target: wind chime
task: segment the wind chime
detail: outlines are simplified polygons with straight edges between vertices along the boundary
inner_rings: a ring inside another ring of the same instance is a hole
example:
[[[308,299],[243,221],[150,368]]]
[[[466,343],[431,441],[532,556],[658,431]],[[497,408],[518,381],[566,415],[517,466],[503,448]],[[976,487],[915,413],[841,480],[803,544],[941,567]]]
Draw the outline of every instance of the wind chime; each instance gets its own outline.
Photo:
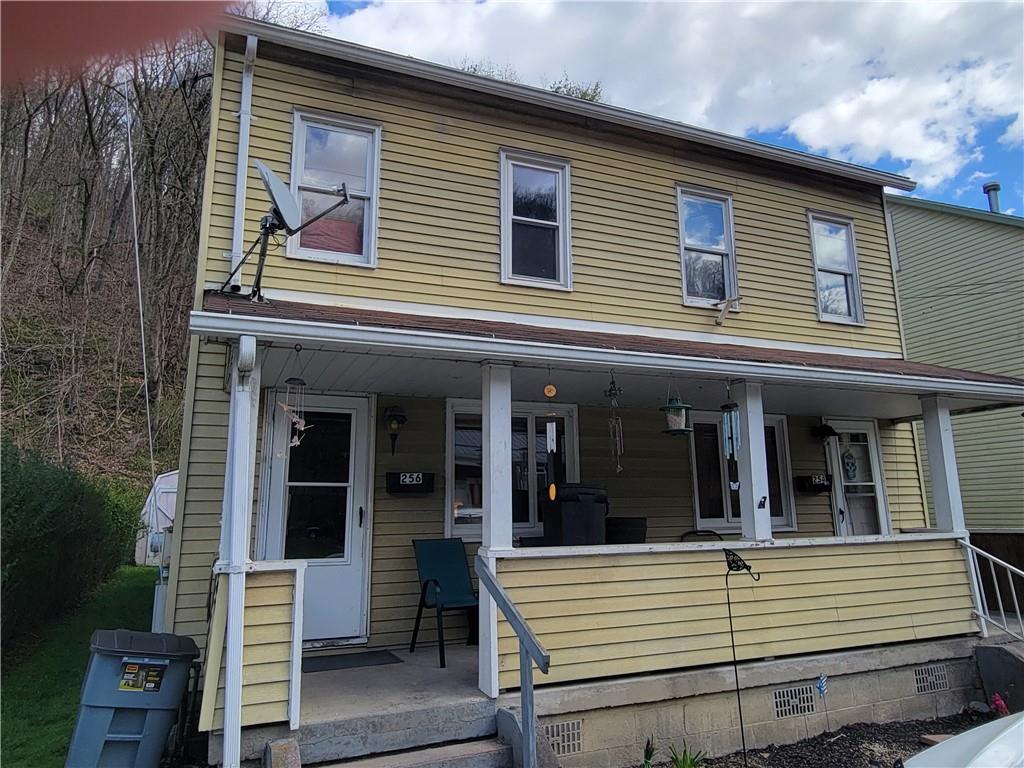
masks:
[[[619,407],[618,398],[623,391],[617,384],[615,379],[614,370],[612,370],[609,386],[604,392],[604,396],[609,400],[610,412],[608,423],[612,458],[614,462],[616,473],[622,473],[621,457],[624,453],[624,443],[622,421],[616,412]]]
[[[278,404],[290,420],[291,426],[288,447],[295,447],[301,444],[305,431],[313,426],[306,423],[305,414],[305,397],[307,385],[302,376],[305,367],[301,365],[300,354],[303,348],[296,343],[293,354],[294,368],[298,368],[299,375],[287,378],[285,382],[286,388],[284,395],[284,401],[279,400]]]
[[[557,497],[557,488],[555,484],[557,460],[557,424],[554,418],[549,418],[545,426],[546,452],[546,476],[548,481],[547,496],[550,501],[555,501]],[[548,371],[548,382],[544,387],[543,392],[550,406],[558,391],[556,386],[551,382],[551,371],[549,366]],[[551,417],[556,415],[553,409],[547,415]]]
[[[738,453],[741,446],[741,436],[739,410],[739,405],[731,400],[731,387],[727,382],[727,396],[728,402],[720,406],[723,441],[722,449],[726,458],[738,459]]]

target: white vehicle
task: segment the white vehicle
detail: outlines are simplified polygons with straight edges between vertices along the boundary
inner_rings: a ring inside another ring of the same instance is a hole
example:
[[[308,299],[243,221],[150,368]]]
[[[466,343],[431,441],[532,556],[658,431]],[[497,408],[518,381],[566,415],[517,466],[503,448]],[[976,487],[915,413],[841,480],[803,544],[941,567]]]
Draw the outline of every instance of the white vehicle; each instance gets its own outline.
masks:
[[[940,743],[905,761],[905,768],[1024,768],[1024,713],[1018,713],[983,724]]]

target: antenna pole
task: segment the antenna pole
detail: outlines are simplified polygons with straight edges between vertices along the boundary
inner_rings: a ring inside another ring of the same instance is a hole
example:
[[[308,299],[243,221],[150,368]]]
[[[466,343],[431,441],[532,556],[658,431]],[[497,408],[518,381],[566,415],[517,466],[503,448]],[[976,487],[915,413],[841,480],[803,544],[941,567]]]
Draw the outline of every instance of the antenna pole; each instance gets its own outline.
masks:
[[[276,230],[277,218],[272,214],[268,214],[261,219],[260,224],[261,235],[260,236],[260,250],[257,264],[257,268],[250,294],[250,300],[256,302],[262,301],[261,288],[262,276],[270,237]]]

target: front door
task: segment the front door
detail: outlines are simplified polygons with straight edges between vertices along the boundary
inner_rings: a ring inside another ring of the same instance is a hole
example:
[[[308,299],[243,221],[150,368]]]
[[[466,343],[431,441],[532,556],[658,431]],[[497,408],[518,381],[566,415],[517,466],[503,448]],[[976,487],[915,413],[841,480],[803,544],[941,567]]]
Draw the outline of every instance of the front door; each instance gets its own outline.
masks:
[[[369,448],[369,404],[366,398],[315,396],[305,397],[304,429],[299,430],[280,403],[283,394],[269,403],[273,409],[270,468],[271,474],[263,554],[268,559],[300,559],[306,561],[303,609],[303,641],[326,641],[358,638],[366,634],[367,534],[369,526],[368,495]]]
[[[873,420],[829,420],[828,423],[839,435],[830,439],[829,458],[833,480],[833,502],[837,535],[846,536],[876,535],[889,533],[888,519],[877,429]]]

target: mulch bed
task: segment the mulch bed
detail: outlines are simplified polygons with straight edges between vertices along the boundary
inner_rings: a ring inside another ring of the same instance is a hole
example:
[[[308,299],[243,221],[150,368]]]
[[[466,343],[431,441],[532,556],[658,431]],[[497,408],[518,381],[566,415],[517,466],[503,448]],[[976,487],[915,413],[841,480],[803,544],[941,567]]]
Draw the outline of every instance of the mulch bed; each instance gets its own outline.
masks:
[[[895,722],[878,724],[862,723],[846,726],[836,731],[821,734],[792,744],[748,750],[748,768],[868,768],[873,759],[886,768],[891,768],[897,759],[907,759],[926,748],[918,740],[924,734],[957,734],[988,721],[991,716],[974,713],[964,713],[937,719]],[[742,768],[743,762],[740,752],[706,761],[705,768]]]

